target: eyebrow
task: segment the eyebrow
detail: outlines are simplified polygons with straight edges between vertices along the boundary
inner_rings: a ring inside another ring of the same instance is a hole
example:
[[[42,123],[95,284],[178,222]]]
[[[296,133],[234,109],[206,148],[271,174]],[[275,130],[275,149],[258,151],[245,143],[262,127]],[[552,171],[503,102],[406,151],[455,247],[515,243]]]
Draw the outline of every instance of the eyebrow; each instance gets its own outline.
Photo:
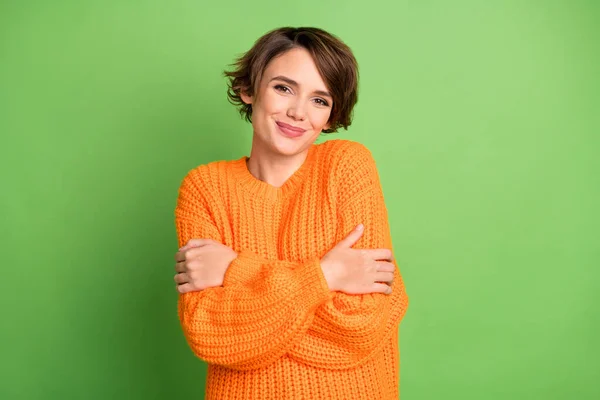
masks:
[[[271,82],[277,80],[283,81],[293,86],[294,86],[298,87],[299,85],[297,82],[292,79],[285,76],[280,75],[273,78],[268,82]],[[332,99],[332,96],[329,92],[320,90],[315,90],[314,93]]]

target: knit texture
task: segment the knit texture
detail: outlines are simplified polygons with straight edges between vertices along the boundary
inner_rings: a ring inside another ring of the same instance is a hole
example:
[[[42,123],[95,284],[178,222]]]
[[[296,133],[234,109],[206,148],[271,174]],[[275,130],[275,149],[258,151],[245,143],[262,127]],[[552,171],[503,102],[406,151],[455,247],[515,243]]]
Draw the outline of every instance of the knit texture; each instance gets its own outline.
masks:
[[[227,269],[222,286],[179,295],[178,312],[184,334],[193,352],[208,363],[206,400],[247,399],[391,399],[399,399],[399,375],[398,326],[407,309],[408,299],[401,276],[397,267],[391,294],[352,295],[330,291],[323,275],[319,260],[361,222],[365,227],[363,235],[353,248],[393,248],[385,202],[375,162],[370,151],[362,144],[347,140],[336,139],[312,145],[302,166],[280,187],[275,187],[254,177],[247,168],[247,156],[235,160],[217,161],[197,167],[188,173],[181,184],[175,212],[175,223],[180,247],[193,238],[210,238],[230,247],[239,254]]]

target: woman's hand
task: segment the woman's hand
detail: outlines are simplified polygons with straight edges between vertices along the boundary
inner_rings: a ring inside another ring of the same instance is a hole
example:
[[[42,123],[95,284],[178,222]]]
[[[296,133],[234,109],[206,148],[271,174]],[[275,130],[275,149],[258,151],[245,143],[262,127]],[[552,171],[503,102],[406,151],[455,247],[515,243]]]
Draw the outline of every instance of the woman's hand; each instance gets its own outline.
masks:
[[[177,273],[174,278],[177,285],[177,289],[180,293],[184,293],[201,290],[212,287],[217,287],[222,285],[226,271],[232,261],[237,257],[237,253],[230,248],[216,241],[209,239],[191,239],[188,243],[177,252],[175,256],[176,262],[175,269]]]
[[[393,258],[391,249],[355,249],[351,248],[362,236],[364,228],[361,224],[324,256],[321,260],[321,267],[330,290],[344,292],[348,294],[382,293],[391,294],[392,290],[390,286],[394,277],[395,265],[391,262]]]

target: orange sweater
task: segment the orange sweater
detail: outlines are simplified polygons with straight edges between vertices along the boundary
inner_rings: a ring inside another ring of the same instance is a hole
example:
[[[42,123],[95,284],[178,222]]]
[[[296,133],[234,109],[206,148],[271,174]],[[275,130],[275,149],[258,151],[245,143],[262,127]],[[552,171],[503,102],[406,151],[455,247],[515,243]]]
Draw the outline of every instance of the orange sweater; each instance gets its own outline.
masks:
[[[392,248],[387,212],[374,159],[366,147],[356,142],[336,139],[312,145],[302,166],[279,189],[257,179],[246,169],[247,156],[231,161],[217,161],[192,169],[182,182],[175,212],[176,226],[180,247],[193,238],[211,238],[228,246],[239,253],[226,272],[222,286],[180,295],[178,311],[184,334],[193,352],[208,363],[206,399],[350,399],[398,399],[399,369],[398,326],[408,306],[408,300],[400,274],[396,268],[392,294],[350,295],[329,290],[319,263],[319,259],[361,222],[365,227],[363,235],[353,248]]]

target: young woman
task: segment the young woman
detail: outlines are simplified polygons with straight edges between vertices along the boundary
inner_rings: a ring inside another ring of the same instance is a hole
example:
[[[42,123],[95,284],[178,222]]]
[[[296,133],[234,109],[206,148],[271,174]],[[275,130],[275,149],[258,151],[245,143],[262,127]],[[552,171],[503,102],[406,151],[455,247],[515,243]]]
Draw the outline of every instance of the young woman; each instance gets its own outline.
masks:
[[[337,139],[315,144],[318,135],[350,126],[353,107],[357,100],[358,70],[352,51],[335,36],[317,28],[282,28],[267,33],[225,74],[229,79],[229,97],[254,128],[251,154],[232,161],[217,161],[192,169],[181,183],[175,214],[180,250],[176,253],[175,280],[179,293],[179,316],[186,339],[195,354],[208,363],[206,399],[397,399],[399,371],[398,326],[409,304],[393,255],[387,212],[375,162],[367,147],[354,141]]]

